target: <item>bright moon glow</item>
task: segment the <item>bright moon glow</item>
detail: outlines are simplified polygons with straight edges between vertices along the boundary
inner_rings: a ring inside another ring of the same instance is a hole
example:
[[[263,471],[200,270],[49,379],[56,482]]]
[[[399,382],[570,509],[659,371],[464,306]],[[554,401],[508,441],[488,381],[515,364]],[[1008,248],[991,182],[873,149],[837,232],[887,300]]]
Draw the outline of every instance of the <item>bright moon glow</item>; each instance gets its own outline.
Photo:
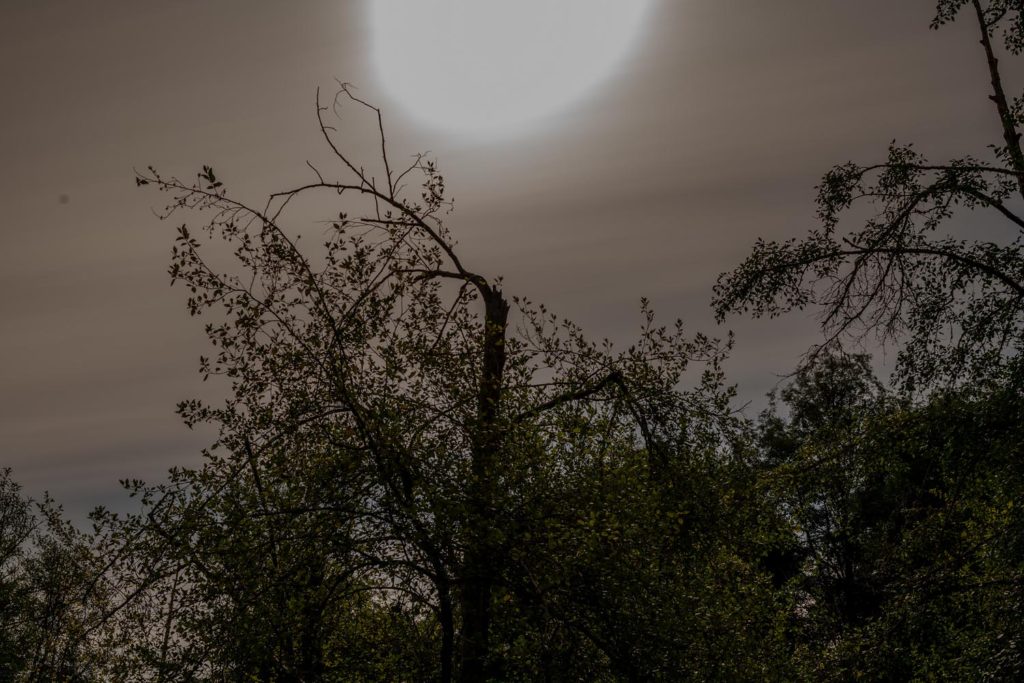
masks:
[[[477,136],[500,136],[521,131],[546,117],[563,111],[613,74],[638,39],[652,0],[368,0],[375,67],[386,93],[421,123],[448,131]]]

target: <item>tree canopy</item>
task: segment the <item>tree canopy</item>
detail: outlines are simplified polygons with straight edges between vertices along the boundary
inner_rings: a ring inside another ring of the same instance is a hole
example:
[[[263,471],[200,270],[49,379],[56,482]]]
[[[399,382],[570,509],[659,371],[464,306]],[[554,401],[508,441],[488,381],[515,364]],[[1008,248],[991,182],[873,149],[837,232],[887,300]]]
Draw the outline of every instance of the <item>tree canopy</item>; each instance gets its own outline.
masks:
[[[1024,675],[1024,381],[1024,303],[1022,106],[1007,96],[996,54],[1024,52],[1024,10],[1005,0],[942,0],[932,27],[966,17],[977,23],[1002,139],[986,162],[969,156],[934,165],[910,146],[893,144],[884,163],[834,167],[818,187],[819,225],[800,241],[759,241],[748,259],[718,281],[716,311],[775,315],[811,305],[821,310],[824,338],[755,418],[736,409],[724,367],[732,343],[687,330],[680,320],[664,326],[643,300],[636,342],[621,349],[526,299],[507,294],[502,280],[465,262],[448,224],[452,206],[436,162],[420,154],[404,169],[392,164],[381,113],[346,86],[315,108],[332,166],[310,166],[307,179],[255,202],[236,197],[210,165],[186,181],[148,167],[135,181],[167,198],[161,217],[178,225],[168,275],[185,293],[189,314],[203,320],[212,351],[199,370],[226,388],[224,402],[183,401],[177,408],[186,425],[212,424],[218,433],[199,467],[172,469],[164,482],[124,481],[137,506],[127,515],[96,509],[89,532],[69,524],[53,500],[28,501],[6,471],[0,472],[0,679],[17,681],[622,681],[1020,680]],[[873,334],[902,346],[894,383],[876,378],[870,357],[846,346]],[[338,119],[359,119],[377,134],[378,158],[353,159],[336,129]],[[1004,237],[987,241],[973,227],[981,215],[999,221]]]
[[[910,144],[892,144],[884,161],[867,164],[849,162],[830,169],[818,187],[819,225],[803,239],[783,242],[759,240],[748,258],[735,270],[720,277],[714,303],[720,320],[737,311],[776,317],[794,308],[818,307],[825,336],[823,347],[850,337],[900,343],[898,376],[909,389],[967,381],[994,380],[1011,371],[1024,347],[1024,222],[1019,204],[1024,194],[1024,154],[1021,150],[1022,100],[1007,96],[997,56],[999,42],[1015,57],[1024,49],[1024,25],[1018,4],[999,0],[952,0],[940,2],[932,26],[937,29],[967,13],[977,23],[1002,142],[991,146],[988,160],[969,155],[943,162],[930,162]],[[995,221],[999,231],[992,240],[980,237],[985,221]]]

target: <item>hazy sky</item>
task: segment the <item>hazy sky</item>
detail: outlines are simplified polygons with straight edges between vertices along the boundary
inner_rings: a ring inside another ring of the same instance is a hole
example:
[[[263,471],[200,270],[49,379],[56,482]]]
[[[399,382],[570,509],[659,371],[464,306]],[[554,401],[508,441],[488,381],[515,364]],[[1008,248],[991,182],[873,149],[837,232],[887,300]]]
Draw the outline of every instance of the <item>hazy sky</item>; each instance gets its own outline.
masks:
[[[430,150],[439,160],[457,205],[451,222],[467,263],[477,272],[505,275],[507,292],[539,300],[600,336],[627,341],[639,324],[638,300],[647,295],[664,318],[682,317],[697,329],[718,335],[708,305],[716,275],[739,262],[755,239],[797,236],[813,225],[813,186],[833,162],[879,159],[890,140],[912,141],[934,158],[980,152],[999,137],[986,95],[985,66],[970,25],[929,32],[932,0],[653,0],[655,7],[630,58],[589,96],[530,130],[495,142],[423,128],[387,95],[370,62],[365,0],[174,0],[1,0],[0,5],[0,152],[0,458],[33,495],[47,488],[74,514],[117,499],[118,477],[158,478],[170,465],[195,463],[209,436],[184,429],[173,412],[176,401],[196,395],[217,396],[223,387],[202,385],[194,368],[205,346],[201,322],[186,317],[183,291],[169,288],[166,272],[173,227],[152,217],[162,196],[134,188],[132,168],[150,165],[186,177],[208,162],[237,196],[251,198],[310,178],[304,160],[324,158],[314,119],[314,89],[331,89],[336,78],[356,84],[363,96],[384,106],[394,155]],[[778,322],[728,320],[739,340],[729,369],[744,398],[762,396],[815,338],[811,320],[795,315]],[[369,148],[358,130],[350,142],[357,150]]]

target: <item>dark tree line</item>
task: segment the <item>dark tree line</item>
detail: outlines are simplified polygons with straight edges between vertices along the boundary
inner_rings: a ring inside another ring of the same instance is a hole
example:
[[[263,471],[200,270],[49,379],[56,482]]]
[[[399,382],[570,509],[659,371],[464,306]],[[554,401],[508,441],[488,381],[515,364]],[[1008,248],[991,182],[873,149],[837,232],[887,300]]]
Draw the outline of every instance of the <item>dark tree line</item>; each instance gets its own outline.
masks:
[[[181,217],[170,268],[172,283],[185,288],[189,313],[204,320],[213,353],[201,361],[202,375],[220,377],[229,389],[223,404],[183,401],[178,410],[187,425],[213,424],[219,432],[199,468],[175,468],[164,483],[124,482],[139,507],[127,516],[96,510],[89,534],[69,526],[53,503],[27,501],[5,471],[0,478],[0,681],[113,681],[1019,680],[1024,673],[1024,377],[1023,158],[1019,133],[1024,105],[1008,97],[996,56],[1024,50],[1024,9],[1009,0],[942,0],[933,27],[959,19],[976,21],[1001,139],[992,158],[930,163],[910,147],[893,145],[883,164],[837,166],[818,187],[821,225],[801,241],[761,243],[716,289],[717,312],[774,315],[807,305],[820,309],[825,337],[756,420],[735,412],[723,366],[730,344],[659,322],[644,303],[640,335],[626,350],[596,340],[540,305],[505,293],[501,281],[464,263],[445,222],[452,208],[436,164],[421,155],[401,169],[389,158],[380,112],[343,88],[315,111],[334,166],[310,167],[313,178],[252,205],[235,198],[210,166],[187,182],[147,168],[136,181],[165,193],[167,220]],[[843,348],[871,333],[903,345],[893,386],[875,379],[869,357]],[[369,165],[347,153],[335,125],[365,115],[379,136],[380,156]],[[971,220],[986,213],[1007,223],[1006,239],[988,243],[971,234]],[[306,248],[292,222],[312,211],[330,219],[314,226],[317,248]],[[868,220],[848,229],[853,204],[874,207]]]

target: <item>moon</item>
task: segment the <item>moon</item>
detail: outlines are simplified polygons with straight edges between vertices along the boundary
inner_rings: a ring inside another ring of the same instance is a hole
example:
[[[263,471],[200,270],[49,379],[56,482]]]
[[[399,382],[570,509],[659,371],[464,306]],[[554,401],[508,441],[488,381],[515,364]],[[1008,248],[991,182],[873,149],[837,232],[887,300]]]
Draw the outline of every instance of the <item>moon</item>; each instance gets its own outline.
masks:
[[[593,90],[612,79],[622,67],[643,32],[653,0],[368,0],[373,67],[386,97],[400,105],[409,116],[424,126],[457,135],[494,138],[517,134],[561,116],[567,120],[573,108]]]

